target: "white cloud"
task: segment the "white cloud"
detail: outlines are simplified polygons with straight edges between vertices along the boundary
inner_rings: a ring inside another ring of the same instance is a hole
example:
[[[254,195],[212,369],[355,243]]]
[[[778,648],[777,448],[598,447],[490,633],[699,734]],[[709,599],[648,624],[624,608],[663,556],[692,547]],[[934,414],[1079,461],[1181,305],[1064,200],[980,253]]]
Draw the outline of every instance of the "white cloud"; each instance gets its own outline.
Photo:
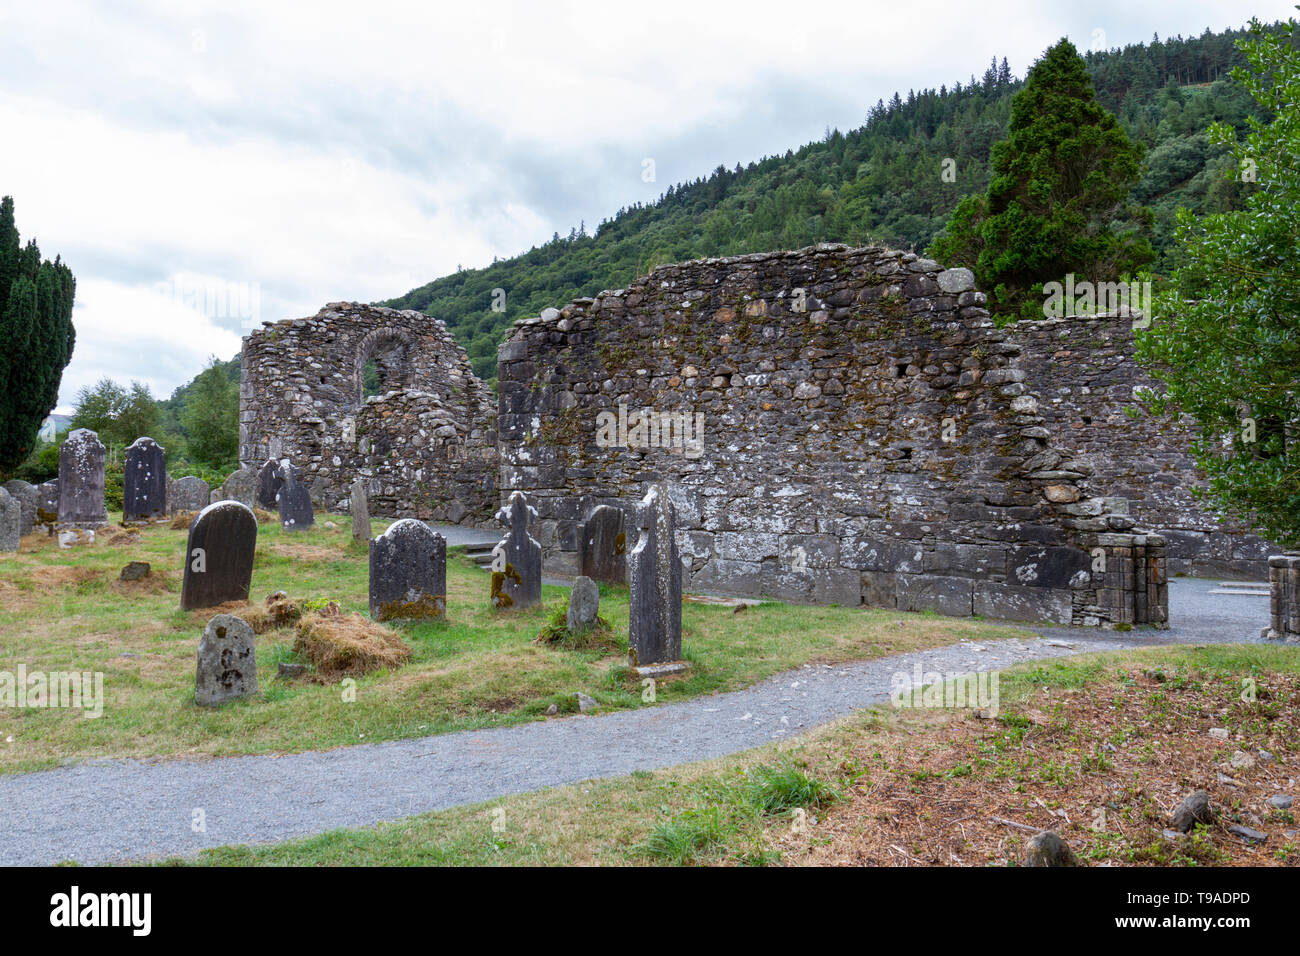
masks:
[[[1006,56],[1017,75],[1062,34],[1085,50],[1099,29],[1110,46],[1240,24],[1247,14],[1229,0],[1192,0],[1166,9],[1108,0],[1093,5],[930,2],[878,6],[843,0],[793,9],[785,2],[596,2],[433,4],[324,0],[308,7],[251,0],[152,0],[119,6],[80,0],[0,5],[0,193],[15,195],[19,229],[68,262],[79,279],[78,325],[88,323],[66,377],[61,404],[102,368],[119,378],[149,378],[165,361],[184,382],[198,371],[207,348],[185,350],[193,341],[212,341],[226,358],[235,352],[216,332],[239,333],[238,322],[171,315],[170,323],[198,322],[169,355],[114,336],[108,289],[147,285],[191,272],[231,284],[257,283],[267,320],[312,314],[328,300],[389,298],[450,271],[519,252],[585,220],[589,228],[621,206],[655,199],[668,185],[815,140],[826,126],[856,128],[876,99],[981,75],[991,58]],[[1291,0],[1257,0],[1254,13],[1266,20],[1292,16]],[[657,160],[656,182],[640,179],[645,157]]]

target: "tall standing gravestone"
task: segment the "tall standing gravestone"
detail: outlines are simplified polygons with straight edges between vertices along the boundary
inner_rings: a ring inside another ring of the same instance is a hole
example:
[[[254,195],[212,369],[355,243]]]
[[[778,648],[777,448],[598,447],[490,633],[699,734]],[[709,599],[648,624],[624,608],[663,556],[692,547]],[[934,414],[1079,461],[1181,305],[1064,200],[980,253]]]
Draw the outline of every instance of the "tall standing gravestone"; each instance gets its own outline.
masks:
[[[229,601],[248,600],[257,534],[257,522],[252,510],[237,502],[223,501],[206,507],[190,526],[187,544],[180,606],[184,610],[215,606]]]
[[[679,661],[681,657],[681,564],[675,538],[675,510],[662,486],[656,485],[651,487],[636,511],[637,542],[628,557],[630,588],[629,628],[629,657],[633,666],[646,666]]]
[[[527,496],[522,491],[513,491],[507,504],[498,511],[496,517],[510,529],[494,551],[493,576],[504,575],[499,581],[501,594],[510,599],[505,602],[499,602],[498,606],[523,608],[537,604],[541,599],[541,580],[542,552],[540,544],[529,533],[529,524],[539,514],[528,502]]]
[[[359,478],[351,484],[349,495],[349,506],[352,522],[352,537],[357,543],[366,544],[370,539],[370,521],[368,507],[367,482],[363,479]]]
[[[595,508],[582,526],[580,543],[581,555],[581,574],[594,580],[621,586],[627,583],[625,516],[621,509],[606,505],[602,505]]]
[[[281,483],[277,496],[278,500],[278,512],[283,531],[288,532],[306,530],[314,525],[314,512],[309,490],[299,479],[300,471],[285,459],[276,473]]]
[[[208,622],[198,646],[196,681],[196,703],[202,706],[216,706],[228,700],[256,694],[258,690],[254,631],[244,619],[227,614],[217,614]]]
[[[21,518],[20,535],[26,535],[32,532],[36,519],[36,513],[41,494],[38,487],[27,482],[15,479],[7,482],[2,486],[11,496],[18,500],[21,506]]]
[[[21,502],[9,494],[4,488],[0,488],[0,552],[15,552],[19,550],[21,537],[22,507]]]
[[[58,521],[61,527],[93,529],[108,524],[104,496],[105,474],[105,447],[94,431],[82,428],[72,431],[59,450],[59,488]]]
[[[256,500],[257,506],[265,510],[272,511],[277,510],[278,500],[278,495],[282,482],[279,476],[280,464],[273,459],[268,459],[257,473],[257,483]]]
[[[371,617],[376,621],[425,619],[444,617],[446,609],[446,540],[420,521],[408,518],[397,521],[382,534],[369,542],[369,604]]]
[[[126,449],[124,471],[124,521],[147,521],[167,515],[167,487],[164,448],[148,437],[140,437]]]
[[[196,476],[186,476],[174,481],[168,493],[171,497],[170,509],[172,513],[192,512],[201,511],[211,503],[209,486],[206,481]]]

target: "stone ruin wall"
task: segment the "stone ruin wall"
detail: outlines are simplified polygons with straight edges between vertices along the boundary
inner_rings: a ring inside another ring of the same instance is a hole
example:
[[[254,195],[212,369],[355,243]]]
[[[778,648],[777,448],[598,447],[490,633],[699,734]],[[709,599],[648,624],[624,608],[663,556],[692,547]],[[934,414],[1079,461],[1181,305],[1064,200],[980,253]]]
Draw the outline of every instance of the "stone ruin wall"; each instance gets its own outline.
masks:
[[[496,403],[489,388],[473,375],[467,355],[454,341],[443,322],[412,310],[401,311],[352,303],[330,303],[314,317],[270,323],[245,337],[241,358],[240,465],[256,470],[269,458],[289,458],[301,469],[317,509],[339,510],[357,476],[368,480],[371,513],[383,517],[409,517],[459,524],[490,524],[497,505]],[[362,399],[364,366],[372,358],[378,366],[384,394]]]
[[[1122,314],[1021,322],[1012,328],[1013,339],[1025,348],[1019,365],[1040,388],[1044,400],[1039,409],[1053,433],[1053,444],[1067,454],[1086,457],[1107,477],[1109,494],[1128,499],[1130,513],[1143,526],[1153,529],[1168,541],[1170,573],[1260,580],[1267,577],[1268,558],[1281,548],[1231,522],[1207,512],[1192,492],[1197,469],[1189,451],[1188,431],[1180,432],[1166,421],[1149,416],[1130,417],[1125,410],[1136,405],[1135,395],[1138,389],[1162,387],[1134,362],[1133,319]]]
[[[541,513],[538,532],[553,571],[576,571],[578,524],[596,504],[630,508],[651,481],[666,481],[678,513],[678,540],[689,588],[807,601],[1086,624],[1162,623],[1166,613],[1164,541],[1135,531],[1135,521],[1110,491],[1110,476],[1067,448],[1057,449],[1041,383],[1027,375],[1022,345],[993,325],[967,270],[947,270],[909,253],[825,245],[813,249],[683,263],[662,268],[630,287],[519,322],[499,353],[501,491],[526,490]],[[703,454],[693,458],[682,448],[609,448],[597,443],[597,415],[622,406],[704,414]]]

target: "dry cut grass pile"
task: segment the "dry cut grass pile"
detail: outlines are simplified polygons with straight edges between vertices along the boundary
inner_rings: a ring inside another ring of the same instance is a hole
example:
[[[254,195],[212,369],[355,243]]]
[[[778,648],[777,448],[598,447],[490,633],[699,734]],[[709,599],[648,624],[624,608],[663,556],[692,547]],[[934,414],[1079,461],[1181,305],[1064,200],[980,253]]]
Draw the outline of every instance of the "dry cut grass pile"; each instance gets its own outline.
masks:
[[[305,613],[297,623],[293,651],[314,665],[316,676],[327,681],[359,676],[375,671],[395,668],[411,660],[412,650],[396,632],[355,612],[344,613],[333,603],[322,609]]]

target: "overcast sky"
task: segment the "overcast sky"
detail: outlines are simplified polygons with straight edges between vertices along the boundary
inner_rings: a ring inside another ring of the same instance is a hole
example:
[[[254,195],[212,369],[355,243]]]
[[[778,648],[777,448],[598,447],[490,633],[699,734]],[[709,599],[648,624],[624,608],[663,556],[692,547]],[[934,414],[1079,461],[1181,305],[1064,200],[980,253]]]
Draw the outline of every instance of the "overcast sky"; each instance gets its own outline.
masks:
[[[1269,22],[1296,14],[1292,2],[1052,3],[688,2],[521,3],[253,2],[39,2],[0,4],[0,194],[13,194],[23,241],[35,235],[45,256],[61,255],[77,275],[76,352],[64,375],[59,411],[66,411],[78,389],[103,377],[146,382],[160,398],[196,375],[210,353],[228,360],[256,322],[312,315],[327,301],[389,298],[451,271],[519,253],[586,220],[589,229],[627,203],[654,200],[669,184],[819,139],[825,128],[855,129],[876,99],[982,75],[992,57],[1006,57],[1017,77],[1056,39],[1068,35],[1081,50],[1243,25],[1253,14]],[[654,161],[655,182],[642,181],[646,158]]]

